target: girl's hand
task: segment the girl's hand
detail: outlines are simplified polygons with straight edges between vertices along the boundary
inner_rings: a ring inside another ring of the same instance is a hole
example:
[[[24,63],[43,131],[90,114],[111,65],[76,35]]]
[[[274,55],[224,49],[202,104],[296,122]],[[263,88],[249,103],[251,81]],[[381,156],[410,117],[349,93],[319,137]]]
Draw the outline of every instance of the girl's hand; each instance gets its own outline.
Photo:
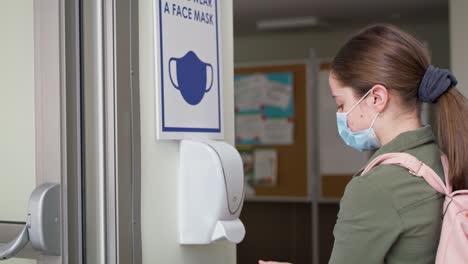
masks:
[[[291,264],[293,263],[281,262],[267,261],[259,260],[258,264]]]

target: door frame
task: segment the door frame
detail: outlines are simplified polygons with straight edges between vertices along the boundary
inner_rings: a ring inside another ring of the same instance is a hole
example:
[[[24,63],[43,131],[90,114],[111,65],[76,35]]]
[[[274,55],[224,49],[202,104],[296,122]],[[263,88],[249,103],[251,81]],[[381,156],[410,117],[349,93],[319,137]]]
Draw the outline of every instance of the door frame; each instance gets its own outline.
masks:
[[[81,38],[82,89],[83,113],[83,149],[82,153],[85,197],[83,207],[84,222],[83,239],[84,250],[83,257],[86,263],[124,264],[141,263],[140,212],[140,128],[138,37],[138,1],[126,0],[95,0],[93,1],[81,1]]]

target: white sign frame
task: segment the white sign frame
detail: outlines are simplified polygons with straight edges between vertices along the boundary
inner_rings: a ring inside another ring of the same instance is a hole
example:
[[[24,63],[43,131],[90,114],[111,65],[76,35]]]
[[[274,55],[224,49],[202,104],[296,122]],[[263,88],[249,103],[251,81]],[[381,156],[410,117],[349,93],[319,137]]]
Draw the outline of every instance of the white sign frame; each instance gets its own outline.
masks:
[[[165,90],[174,89],[175,85],[173,81],[166,78],[167,70],[172,80],[171,69],[171,61],[165,53],[164,39],[163,38],[165,30],[164,25],[164,16],[168,16],[172,14],[163,14],[164,10],[163,4],[168,3],[173,4],[173,3],[197,5],[194,1],[180,0],[153,0],[154,52],[155,104],[156,126],[156,140],[162,140],[167,139],[171,140],[194,139],[224,139],[223,116],[223,98],[222,87],[223,81],[221,72],[222,64],[220,14],[220,0],[211,0],[213,11],[213,17],[216,35],[216,47],[214,52],[216,52],[216,63],[211,65],[212,75],[212,88],[217,94],[211,98],[216,97],[216,103],[211,103],[208,107],[204,105],[204,113],[208,113],[211,115],[216,115],[216,119],[211,116],[211,118],[200,117],[196,118],[188,115],[178,114],[177,120],[181,119],[181,123],[185,122],[196,123],[216,122],[216,126],[205,126],[195,125],[191,126],[181,125],[171,125],[170,122],[174,123],[175,118],[168,117],[167,104],[168,96],[164,94]],[[181,34],[190,34],[190,29]],[[172,116],[174,116],[174,110],[172,110]],[[182,57],[181,53],[178,57]]]

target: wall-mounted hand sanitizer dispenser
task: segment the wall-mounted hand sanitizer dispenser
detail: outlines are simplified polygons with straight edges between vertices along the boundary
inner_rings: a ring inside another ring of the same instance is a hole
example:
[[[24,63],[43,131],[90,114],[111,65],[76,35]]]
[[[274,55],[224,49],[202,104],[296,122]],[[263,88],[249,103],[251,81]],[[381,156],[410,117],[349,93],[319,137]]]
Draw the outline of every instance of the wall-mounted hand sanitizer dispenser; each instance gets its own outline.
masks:
[[[221,239],[226,239],[234,243],[239,243],[245,237],[245,228],[239,218],[244,198],[244,178],[242,160],[236,149],[225,142],[208,140],[204,141],[184,140],[180,143],[179,194],[179,228],[181,244],[208,244]]]

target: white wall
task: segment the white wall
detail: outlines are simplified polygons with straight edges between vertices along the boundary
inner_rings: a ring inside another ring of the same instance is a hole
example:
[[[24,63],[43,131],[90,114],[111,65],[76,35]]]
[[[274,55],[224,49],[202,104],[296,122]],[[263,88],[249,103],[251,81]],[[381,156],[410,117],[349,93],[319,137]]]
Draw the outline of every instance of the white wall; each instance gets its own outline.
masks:
[[[1,0],[0,5],[0,126],[0,177],[1,181],[0,188],[0,220],[7,221],[25,221],[29,197],[35,186],[35,146],[34,83],[33,0]]]
[[[465,96],[468,96],[468,49],[467,51],[468,43],[468,33],[467,29],[468,23],[468,18],[467,14],[468,10],[468,1],[464,0],[450,0],[450,26],[451,60],[451,67],[459,82],[458,88],[463,92]]]
[[[140,64],[141,134],[141,155],[142,185],[141,196],[142,251],[144,264],[157,263],[184,264],[234,264],[236,260],[236,249],[234,245],[223,242],[208,246],[182,246],[178,245],[177,212],[177,191],[178,143],[174,141],[155,141],[155,92],[153,56],[153,37],[152,0],[141,0],[139,4]],[[232,1],[218,0],[221,5],[222,31],[221,47],[224,64],[222,70],[224,104],[223,111],[225,139],[233,145],[234,140],[233,71],[233,40]]]
[[[354,33],[364,26],[359,26],[339,27],[328,30],[316,31],[267,32],[261,33],[235,36],[235,63],[281,60],[294,60],[308,58],[310,48],[314,48],[317,58],[332,58],[336,53],[341,45]],[[427,42],[432,53],[433,64],[445,68],[449,67],[449,30],[448,21],[444,20],[429,23],[397,24],[403,29],[413,34],[421,40]],[[466,5],[466,0],[458,0]]]

